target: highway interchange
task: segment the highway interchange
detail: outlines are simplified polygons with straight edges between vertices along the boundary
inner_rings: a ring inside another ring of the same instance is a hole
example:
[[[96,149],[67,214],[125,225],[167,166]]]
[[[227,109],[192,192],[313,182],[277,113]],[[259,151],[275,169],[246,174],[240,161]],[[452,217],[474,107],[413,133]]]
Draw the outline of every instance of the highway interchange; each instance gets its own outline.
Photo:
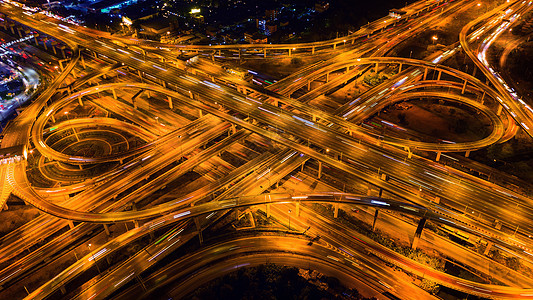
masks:
[[[312,211],[305,202],[333,204],[336,216],[340,206],[370,207],[376,211],[395,211],[433,223],[456,228],[520,259],[526,265],[533,266],[532,224],[533,208],[531,197],[438,162],[443,153],[473,151],[512,139],[520,130],[532,136],[531,109],[501,79],[483,56],[500,31],[531,10],[530,1],[510,1],[488,10],[461,29],[458,43],[439,49],[424,59],[387,57],[388,53],[406,38],[429,29],[437,20],[477,8],[477,1],[419,1],[404,8],[407,13],[401,20],[389,16],[373,22],[347,37],[307,44],[202,46],[194,45],[167,45],[133,39],[114,37],[37,14],[25,14],[16,2],[2,2],[4,28],[24,25],[56,40],[71,49],[72,57],[60,65],[61,71],[5,130],[1,148],[24,146],[24,160],[0,165],[2,180],[0,205],[4,206],[10,192],[44,213],[1,238],[0,294],[22,288],[16,283],[43,264],[67,255],[82,242],[105,232],[108,241],[95,245],[46,281],[24,287],[28,300],[59,297],[83,299],[123,298],[140,293],[146,295],[200,270],[203,279],[173,292],[182,297],[199,284],[236,268],[262,262],[266,253],[271,253],[272,261],[302,267],[311,260],[316,269],[351,282],[368,275],[365,284],[378,293],[387,291],[403,299],[434,298],[386,267],[383,260],[419,277],[476,296],[499,299],[533,299],[532,278],[505,269],[491,273],[507,286],[474,282],[438,271],[405,257],[354,231]],[[478,141],[452,143],[430,142],[383,135],[359,125],[366,119],[395,103],[417,98],[444,99],[471,107],[490,119],[491,133]],[[203,242],[202,231],[222,220],[228,210],[242,211],[250,207],[260,207],[279,220],[286,218],[280,207],[297,211],[288,227],[294,235],[269,235],[221,241],[171,262],[183,268],[178,275],[172,267],[153,270],[158,262],[198,236]],[[321,59],[265,88],[226,74],[218,62],[302,57],[316,54]],[[309,104],[312,100],[373,70],[377,72],[395,71],[395,75],[331,112]],[[334,170],[345,174],[344,185],[368,187],[368,195],[377,189],[379,196],[345,193],[337,186],[325,193],[300,190],[282,191],[289,178],[306,168],[312,169],[318,181]],[[466,53],[485,77],[485,82],[467,73],[442,64],[459,52]],[[119,264],[111,264],[114,253],[149,236],[151,240],[138,252]],[[198,63],[184,66],[174,60],[178,53],[198,53],[202,57]],[[182,188],[175,185],[193,173],[198,174],[202,187],[188,181]],[[434,152],[434,161],[416,153]],[[103,265],[106,259],[108,268],[102,276],[98,262]],[[323,236],[310,247],[308,237]],[[206,268],[210,259],[216,267]],[[120,235],[119,226],[127,227]]]

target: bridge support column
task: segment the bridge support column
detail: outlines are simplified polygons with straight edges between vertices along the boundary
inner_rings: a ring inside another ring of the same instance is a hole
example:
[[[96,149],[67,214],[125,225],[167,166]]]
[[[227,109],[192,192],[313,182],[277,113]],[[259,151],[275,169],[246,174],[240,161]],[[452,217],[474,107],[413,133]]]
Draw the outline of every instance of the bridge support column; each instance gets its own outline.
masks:
[[[330,72],[326,73],[326,83],[330,82],[329,81],[329,73]]]
[[[333,46],[334,51],[336,49],[336,45],[338,44],[334,43]]]
[[[278,107],[278,99],[277,98],[273,98],[273,105],[277,107]]]
[[[500,116],[502,111],[503,107],[502,105],[498,105],[498,107],[496,115],[499,116]]]
[[[438,76],[437,78],[438,82],[441,78],[442,71],[439,70]]]
[[[85,68],[86,70],[86,66],[85,61],[83,55],[80,55],[81,64],[84,70]]]
[[[64,295],[65,295],[67,291],[66,290],[65,286],[63,285],[61,285],[60,288],[61,294]]]
[[[173,104],[172,97],[168,96],[167,95],[167,99],[169,104],[169,109],[173,109]]]
[[[473,68],[473,72],[472,76],[476,77],[475,76],[477,71],[477,68],[475,64]]]
[[[312,49],[312,54],[315,54],[315,47],[310,48]]]
[[[402,63],[400,63],[399,66],[399,72],[397,73],[401,73],[402,71]]]
[[[73,126],[72,130],[75,137],[78,142],[80,141],[79,136],[78,136],[76,131],[74,127]]]
[[[241,60],[241,49],[239,49],[238,52],[238,59]]]
[[[300,202],[297,202],[296,205],[296,209],[295,213],[296,217],[299,217],[300,215]]]
[[[438,151],[436,157],[435,161],[436,159],[437,163],[440,159],[441,155],[441,151]]]
[[[266,215],[268,219],[270,216],[270,205],[272,204],[266,204]]]
[[[484,98],[486,94],[485,90],[483,93],[480,101],[483,106],[484,103]]]
[[[426,68],[425,67],[424,72],[423,80],[426,80],[427,76],[428,69]]]
[[[417,247],[421,234],[426,222],[426,218],[422,218],[419,222],[417,228],[415,232],[414,238],[411,247],[413,250]]]
[[[464,94],[465,88],[466,90],[467,80],[465,80],[462,88],[461,94]]]
[[[379,213],[379,210],[377,209],[375,209],[375,213],[374,215],[372,227],[372,231],[375,231],[377,221]]]
[[[470,150],[469,150],[465,152],[465,157],[468,158],[470,154]]]
[[[109,229],[109,225],[105,224],[103,224],[104,230],[107,236],[111,236],[110,230]]]
[[[288,51],[288,55],[289,57],[292,56],[292,49],[289,48]]]
[[[56,123],[56,121],[54,116],[52,113],[51,118],[52,122],[55,123]]]
[[[267,56],[267,50],[265,47],[263,50],[263,57],[266,58]]]
[[[494,243],[491,241],[489,241],[483,253],[483,255],[487,255],[492,247]]]
[[[307,84],[307,88],[309,92],[311,88],[311,80],[308,80]]]
[[[139,78],[143,79],[142,78],[142,74],[140,70],[138,70],[138,74]]]
[[[305,163],[304,161],[301,165],[300,172],[303,172],[305,164]]]
[[[113,88],[112,87],[112,92],[114,100],[117,100],[116,90]]]
[[[150,90],[145,90],[146,92],[147,98],[150,99],[151,98],[151,94]]]
[[[73,222],[74,221],[69,220],[68,223],[70,229],[73,229],[75,226]]]
[[[202,110],[200,109],[198,109],[198,116],[200,119],[203,115]]]
[[[199,220],[199,218],[197,217],[195,217],[194,220],[198,234],[199,238],[200,244],[203,244],[203,239],[201,226]]]
[[[334,208],[334,218],[338,218],[339,204],[340,203],[335,203]]]
[[[314,123],[315,122],[317,121],[317,116],[316,115],[312,115],[312,119]]]
[[[375,66],[375,72],[377,75],[378,71],[378,65],[380,64],[376,63]]]
[[[322,162],[319,161],[318,164],[318,179],[320,179],[322,174]]]

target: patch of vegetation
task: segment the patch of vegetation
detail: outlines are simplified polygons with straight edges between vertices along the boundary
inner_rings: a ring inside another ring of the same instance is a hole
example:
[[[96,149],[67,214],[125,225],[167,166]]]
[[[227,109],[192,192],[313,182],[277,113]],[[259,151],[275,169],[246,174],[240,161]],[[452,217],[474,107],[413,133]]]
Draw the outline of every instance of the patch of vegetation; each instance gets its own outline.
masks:
[[[363,78],[364,83],[372,87],[374,87],[382,83],[389,78],[388,76],[381,74],[374,74],[372,75],[368,75],[364,76],[364,80]]]
[[[310,272],[293,267],[282,266],[273,264],[268,264],[255,267],[247,268],[243,268],[216,279],[206,284],[185,298],[194,300],[206,299],[281,299],[354,299],[358,300],[369,299],[364,297],[355,289],[349,289],[343,286],[337,278],[325,276],[315,271]]]

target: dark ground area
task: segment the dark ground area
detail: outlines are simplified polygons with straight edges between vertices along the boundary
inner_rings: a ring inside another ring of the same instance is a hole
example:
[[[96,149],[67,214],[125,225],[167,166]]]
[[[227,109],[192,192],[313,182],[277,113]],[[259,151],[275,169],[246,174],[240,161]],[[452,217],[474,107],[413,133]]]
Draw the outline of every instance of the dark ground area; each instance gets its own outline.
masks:
[[[303,277],[309,275],[307,272],[294,267],[289,267],[272,264],[268,264],[250,268],[242,268],[234,272],[212,281],[185,298],[198,300],[203,299],[275,299],[355,299],[359,300],[368,299],[360,295],[356,289],[349,289],[341,285],[338,279],[330,277],[314,272],[309,280]]]

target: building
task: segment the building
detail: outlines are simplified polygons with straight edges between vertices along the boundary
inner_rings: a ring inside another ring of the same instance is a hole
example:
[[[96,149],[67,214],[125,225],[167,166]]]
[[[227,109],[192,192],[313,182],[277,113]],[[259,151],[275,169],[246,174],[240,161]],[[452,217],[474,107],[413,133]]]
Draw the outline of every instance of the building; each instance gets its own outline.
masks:
[[[137,3],[137,0],[113,0],[109,1],[101,1],[93,4],[89,6],[88,10],[92,12],[109,13],[110,13],[111,10],[116,9],[122,9],[120,8],[126,7],[132,4]]]
[[[265,10],[265,16],[267,20],[271,20],[272,21],[277,19],[278,14],[278,10],[276,9],[269,9]]]
[[[171,27],[169,22],[168,19],[162,18],[152,18],[140,24],[141,28],[145,31],[145,34],[161,35],[166,34],[171,31]]]
[[[329,2],[325,1],[320,1],[315,3],[315,11],[321,13],[329,9]]]
[[[265,35],[258,32],[250,33],[251,32],[246,32],[245,31],[244,36],[245,41],[251,44],[266,44],[268,40],[268,37]]]
[[[277,23],[273,22],[267,22],[265,27],[265,31],[266,35],[270,35],[277,31],[278,30],[278,26]]]

